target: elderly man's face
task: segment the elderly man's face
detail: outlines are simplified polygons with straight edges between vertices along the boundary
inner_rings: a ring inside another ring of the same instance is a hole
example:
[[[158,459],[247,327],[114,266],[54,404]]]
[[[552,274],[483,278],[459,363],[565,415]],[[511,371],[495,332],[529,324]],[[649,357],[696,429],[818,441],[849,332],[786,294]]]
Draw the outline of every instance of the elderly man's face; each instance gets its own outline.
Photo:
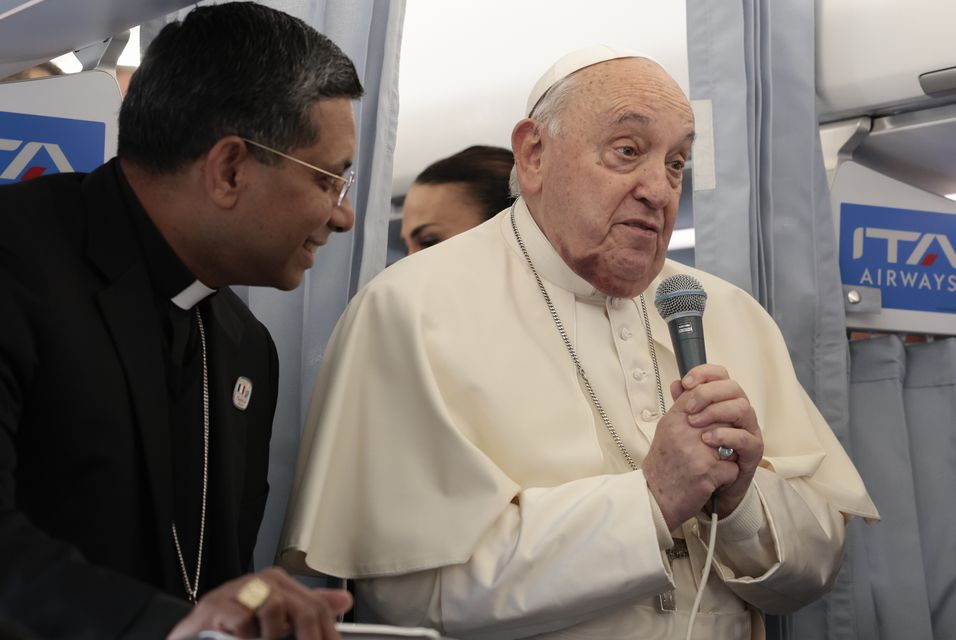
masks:
[[[562,128],[555,138],[543,130],[540,172],[540,193],[529,199],[535,219],[567,265],[601,291],[611,296],[632,297],[642,292],[661,269],[676,218],[682,183],[682,170],[689,157],[694,134],[694,120],[689,104],[677,84],[657,65],[641,58],[612,60],[582,70],[568,105],[559,117]]]

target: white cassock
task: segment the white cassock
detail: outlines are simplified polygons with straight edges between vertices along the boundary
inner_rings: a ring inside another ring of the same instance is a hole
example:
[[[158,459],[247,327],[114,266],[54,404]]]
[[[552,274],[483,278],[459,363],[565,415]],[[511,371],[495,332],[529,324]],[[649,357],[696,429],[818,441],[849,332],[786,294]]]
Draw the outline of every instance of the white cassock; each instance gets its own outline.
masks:
[[[708,521],[695,518],[669,533],[641,471],[631,471],[587,395],[518,245],[507,211],[479,227],[391,266],[356,296],[341,319],[326,351],[306,424],[279,561],[293,572],[319,572],[358,579],[359,613],[368,621],[431,626],[455,638],[683,638],[706,553]],[[787,349],[774,322],[748,294],[710,275],[669,261],[647,291],[648,316],[668,408],[669,384],[679,376],[666,325],[653,308],[653,296],[660,279],[681,271],[697,277],[709,295],[704,321],[709,362],[723,365],[748,394],[763,432],[765,456],[747,499],[719,525],[714,569],[705,590],[694,638],[763,638],[759,612],[790,612],[820,596],[832,583],[842,559],[845,520],[850,516],[879,517],[854,467],[795,377]],[[600,293],[565,266],[519,199],[515,209],[518,228],[600,402],[638,466],[648,452],[659,415],[656,381],[639,299],[614,299]],[[658,594],[676,588],[676,612],[660,611]],[[690,557],[667,559],[674,538],[685,538]]]

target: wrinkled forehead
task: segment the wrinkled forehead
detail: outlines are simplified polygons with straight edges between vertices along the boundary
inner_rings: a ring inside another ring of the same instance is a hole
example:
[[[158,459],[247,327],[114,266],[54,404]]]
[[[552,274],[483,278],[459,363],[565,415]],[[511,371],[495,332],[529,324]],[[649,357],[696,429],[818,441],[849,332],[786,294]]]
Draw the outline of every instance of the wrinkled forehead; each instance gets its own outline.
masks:
[[[688,102],[683,90],[665,69],[654,60],[636,57],[611,60],[587,67],[572,75],[578,83],[588,83],[593,90],[601,91],[603,84],[611,89],[623,87],[632,87],[638,90],[652,91],[682,102]]]
[[[684,126],[693,129],[694,119],[689,101],[681,88],[662,67],[652,60],[641,58],[627,58],[603,62],[578,71],[568,79],[573,83],[568,104],[570,111],[583,110],[604,115],[623,110],[646,110],[648,115],[654,114],[671,116]]]

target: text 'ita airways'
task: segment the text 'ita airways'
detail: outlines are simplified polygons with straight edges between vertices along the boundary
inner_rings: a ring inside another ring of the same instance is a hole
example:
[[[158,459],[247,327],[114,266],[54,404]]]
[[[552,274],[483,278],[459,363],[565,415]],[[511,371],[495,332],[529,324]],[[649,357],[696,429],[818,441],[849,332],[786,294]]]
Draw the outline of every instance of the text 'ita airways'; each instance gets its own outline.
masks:
[[[878,287],[894,287],[937,291],[956,292],[956,274],[935,274],[921,273],[916,270],[871,268],[865,268],[860,277],[859,284]]]

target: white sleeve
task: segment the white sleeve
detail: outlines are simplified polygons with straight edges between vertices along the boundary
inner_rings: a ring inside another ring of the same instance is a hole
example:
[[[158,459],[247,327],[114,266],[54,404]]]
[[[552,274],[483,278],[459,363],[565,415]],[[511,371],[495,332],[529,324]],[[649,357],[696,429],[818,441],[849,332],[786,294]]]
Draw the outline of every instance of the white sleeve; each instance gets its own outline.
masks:
[[[745,577],[756,578],[764,574],[778,562],[775,545],[765,513],[754,482],[750,487],[744,498],[734,511],[726,517],[718,521],[715,560],[723,570],[723,574],[728,577]],[[702,513],[697,516],[701,541],[709,539],[711,517]]]
[[[842,563],[845,537],[845,517],[805,480],[797,478],[789,481],[766,469],[758,468],[748,499],[742,505],[741,517],[731,521],[738,511],[728,517],[728,526],[722,533],[719,522],[715,567],[724,582],[743,600],[768,613],[787,613],[805,605],[819,597],[829,589]],[[697,544],[704,544],[709,526],[700,526]]]
[[[467,563],[398,576],[358,580],[359,615],[366,609],[375,622],[436,628],[450,636],[467,640],[489,638],[500,640],[527,636],[578,624],[624,602],[638,600],[673,588],[653,514],[653,508],[642,472],[584,478],[552,488],[523,490],[482,537]]]

